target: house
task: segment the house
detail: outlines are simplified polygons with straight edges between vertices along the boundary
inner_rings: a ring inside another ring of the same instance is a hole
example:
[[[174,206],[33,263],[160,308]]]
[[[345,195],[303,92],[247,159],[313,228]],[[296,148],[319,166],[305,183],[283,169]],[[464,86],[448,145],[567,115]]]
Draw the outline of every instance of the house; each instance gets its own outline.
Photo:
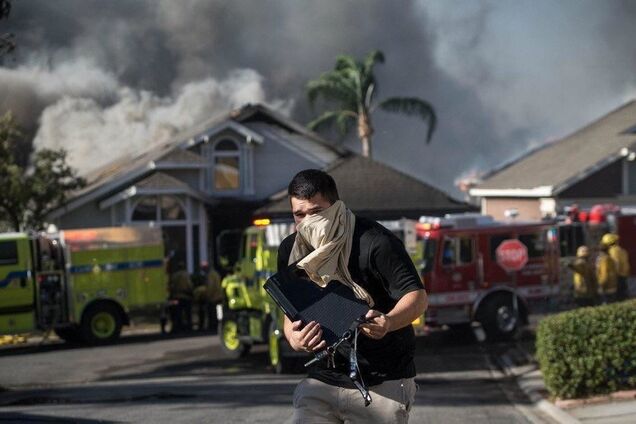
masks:
[[[253,210],[262,205],[266,199],[287,185],[292,174],[306,168],[323,168],[350,154],[347,150],[330,144],[302,126],[263,105],[247,105],[242,108],[212,119],[160,145],[155,145],[133,158],[120,158],[86,176],[87,186],[73,195],[64,206],[50,214],[49,219],[61,229],[129,225],[150,225],[162,228],[168,253],[172,254],[175,261],[183,261],[191,271],[197,267],[200,260],[209,260],[213,237],[223,228],[243,227],[249,224]]]
[[[462,210],[467,207],[426,184],[378,163],[361,158],[348,150],[331,144],[299,124],[262,105],[247,105],[239,109],[210,120],[160,145],[155,145],[134,157],[120,158],[86,176],[87,186],[71,196],[67,203],[48,217],[61,229],[129,225],[155,226],[162,228],[167,251],[175,262],[183,261],[191,272],[198,267],[199,261],[213,259],[212,248],[217,235],[224,229],[243,228],[250,224],[254,212],[284,190],[293,176],[302,169],[312,168],[332,170],[353,207],[378,216],[415,216],[424,211],[444,212]],[[290,217],[289,211],[279,205],[266,210],[276,211],[280,216]]]
[[[504,166],[493,172],[475,187],[469,190],[470,195],[480,199],[482,213],[489,214],[500,219],[505,218],[507,210],[516,210],[519,219],[536,220],[557,215],[565,207],[576,204],[583,208],[602,203],[613,203],[619,205],[636,205],[636,99],[629,102],[564,138],[547,144]]]

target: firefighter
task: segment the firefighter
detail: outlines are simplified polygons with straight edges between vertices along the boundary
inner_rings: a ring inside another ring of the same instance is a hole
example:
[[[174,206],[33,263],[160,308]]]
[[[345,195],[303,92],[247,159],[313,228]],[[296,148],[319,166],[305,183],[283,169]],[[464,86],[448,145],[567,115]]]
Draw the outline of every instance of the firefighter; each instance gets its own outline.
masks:
[[[598,291],[594,264],[591,259],[590,254],[590,249],[586,246],[581,246],[577,248],[576,259],[567,266],[574,271],[573,276],[574,300],[578,306],[592,306],[596,304],[598,300]]]
[[[179,332],[185,330],[191,330],[192,326],[192,293],[193,291],[189,273],[187,272],[184,261],[180,261],[177,266],[177,270],[170,276],[169,285],[169,296],[171,301],[177,301],[171,307],[172,332]]]
[[[617,277],[616,264],[609,254],[609,246],[601,241],[599,254],[597,258],[596,265],[597,282],[599,287],[599,292],[603,303],[609,303],[615,301],[617,288]]]
[[[221,279],[219,274],[215,269],[210,267],[208,261],[202,261],[200,265],[200,270],[195,279],[196,281],[194,291],[194,300],[198,313],[198,329],[201,331],[205,329],[206,318],[207,316],[207,330],[215,330],[217,326],[216,309],[216,305],[222,301],[223,295],[221,287]]]
[[[627,280],[630,274],[630,266],[628,252],[618,244],[619,239],[618,235],[611,233],[607,233],[602,238],[602,243],[606,244],[609,248],[609,255],[614,261],[616,265],[617,275],[617,289],[616,296],[617,300],[625,300],[628,296],[628,289]]]

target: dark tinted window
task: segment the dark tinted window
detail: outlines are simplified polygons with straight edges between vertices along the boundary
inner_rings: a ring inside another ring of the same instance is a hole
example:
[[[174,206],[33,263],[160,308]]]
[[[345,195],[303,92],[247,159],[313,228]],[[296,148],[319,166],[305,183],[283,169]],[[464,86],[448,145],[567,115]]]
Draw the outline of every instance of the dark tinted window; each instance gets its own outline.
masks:
[[[559,226],[559,239],[560,253],[562,257],[575,256],[577,248],[585,243],[584,238],[583,226],[579,224],[574,224],[572,225]]]
[[[133,212],[132,219],[134,221],[157,221],[157,197],[146,197],[139,200]]]
[[[467,237],[455,237],[451,238],[446,238],[444,241],[442,253],[442,265],[457,265],[468,264],[473,261],[473,243],[471,238]]]
[[[437,243],[436,239],[424,239],[423,242],[424,243],[423,248],[423,257],[422,272],[429,272],[432,270],[435,258]]]
[[[473,262],[473,243],[471,238],[459,238],[459,259],[460,263],[464,264],[468,264]]]
[[[17,264],[18,262],[17,241],[0,241],[0,265],[10,265]]]
[[[524,234],[519,236],[519,240],[526,246],[528,253],[528,257],[531,258],[542,257],[545,253],[545,239],[542,233],[536,233],[532,234]]]
[[[255,261],[257,252],[258,242],[258,234],[247,234],[245,239],[246,245],[246,258],[251,261]]]

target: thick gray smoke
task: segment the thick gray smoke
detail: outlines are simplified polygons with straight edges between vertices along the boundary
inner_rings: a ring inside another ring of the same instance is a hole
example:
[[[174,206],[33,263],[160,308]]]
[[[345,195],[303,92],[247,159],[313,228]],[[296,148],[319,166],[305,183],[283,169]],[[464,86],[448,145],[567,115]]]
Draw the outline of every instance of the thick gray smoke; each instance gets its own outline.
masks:
[[[375,48],[385,51],[387,63],[377,67],[381,96],[420,96],[434,103],[439,116],[439,127],[430,146],[423,143],[425,128],[418,120],[383,114],[376,116],[375,157],[452,192],[454,181],[460,176],[485,171],[538,144],[563,135],[615,107],[632,95],[636,86],[636,60],[632,41],[636,36],[634,3],[618,1],[523,1],[511,2],[417,1],[391,2],[380,0],[321,1],[301,0],[220,1],[126,0],[107,2],[95,0],[15,1],[11,18],[2,24],[17,35],[18,52],[0,68],[0,112],[11,108],[26,128],[33,131],[36,147],[67,147],[75,165],[85,169],[111,154],[132,151],[245,101],[266,101],[303,123],[312,116],[302,91],[306,81],[331,68],[338,53],[362,55]],[[343,141],[358,149],[354,138]]]

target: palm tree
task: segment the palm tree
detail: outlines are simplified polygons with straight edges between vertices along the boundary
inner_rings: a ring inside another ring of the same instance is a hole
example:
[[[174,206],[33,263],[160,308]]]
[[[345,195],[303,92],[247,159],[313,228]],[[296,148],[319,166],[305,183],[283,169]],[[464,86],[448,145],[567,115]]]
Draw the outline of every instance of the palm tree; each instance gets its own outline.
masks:
[[[378,108],[386,111],[418,116],[429,124],[425,143],[429,143],[437,122],[436,114],[430,103],[415,97],[393,97],[378,101],[374,100],[378,89],[378,85],[373,70],[376,63],[384,63],[384,56],[381,51],[375,50],[368,54],[362,63],[349,55],[341,55],[337,57],[334,69],[324,73],[318,78],[307,83],[307,92],[310,104],[313,106],[318,98],[322,96],[324,100],[337,104],[338,109],[326,111],[308,124],[309,129],[316,130],[335,123],[342,134],[346,134],[350,130],[352,123],[357,123],[358,136],[362,144],[362,154],[366,157],[372,157],[372,136],[374,131],[371,120],[372,113]]]

